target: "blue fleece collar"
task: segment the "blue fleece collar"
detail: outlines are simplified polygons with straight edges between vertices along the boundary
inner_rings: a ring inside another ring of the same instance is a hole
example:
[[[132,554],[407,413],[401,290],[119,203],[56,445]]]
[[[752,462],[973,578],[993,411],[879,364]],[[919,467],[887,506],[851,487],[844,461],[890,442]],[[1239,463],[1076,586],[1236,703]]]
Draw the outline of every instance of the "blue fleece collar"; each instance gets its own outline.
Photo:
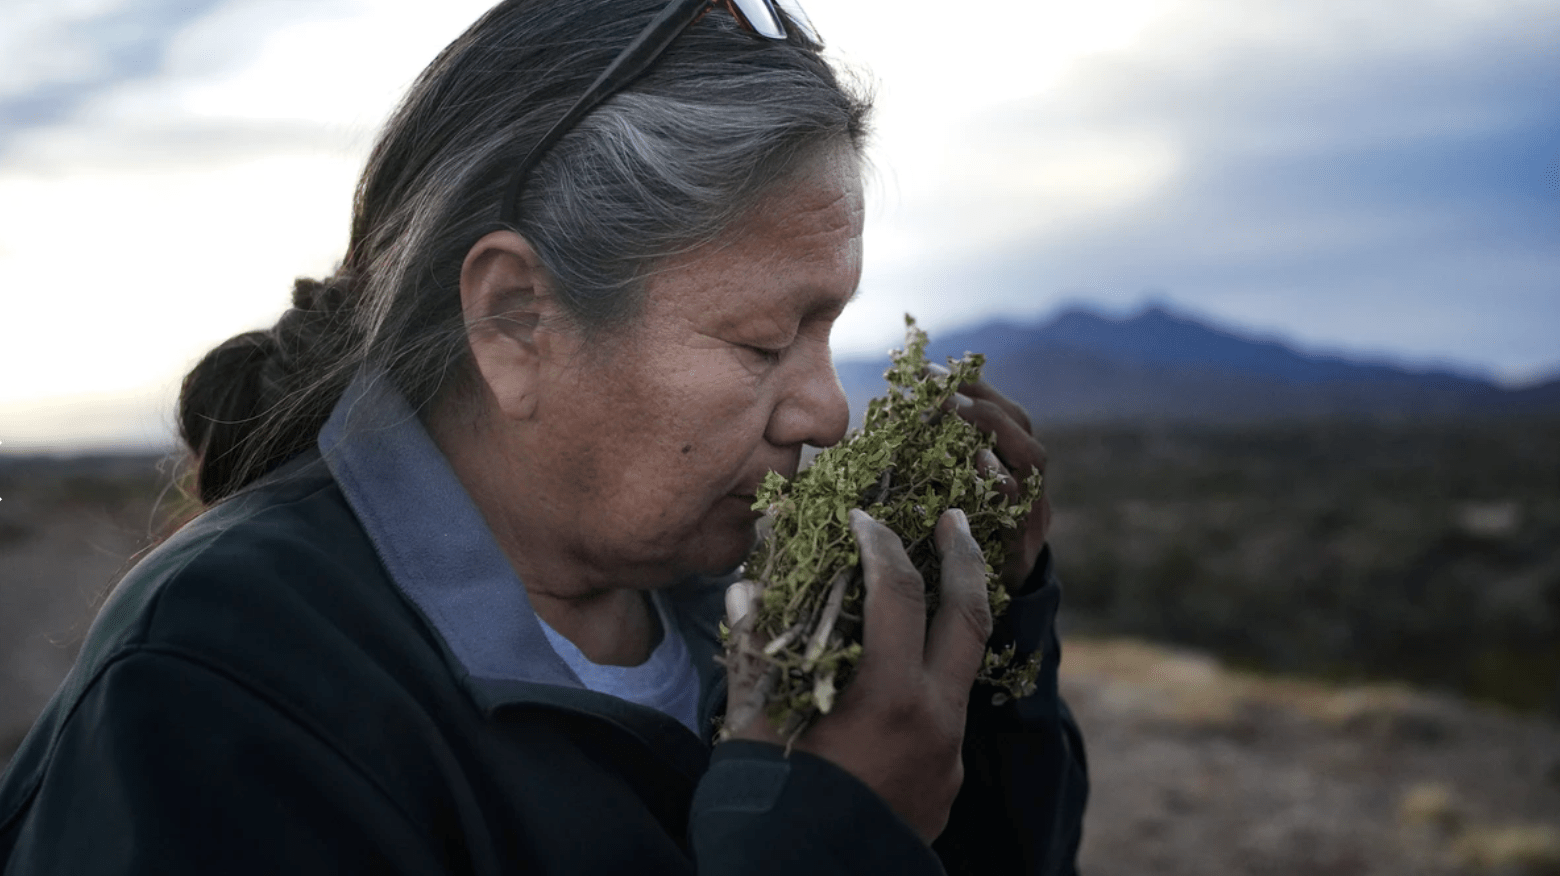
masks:
[[[318,445],[325,461],[396,585],[422,613],[469,676],[478,680],[513,681],[583,689],[580,678],[554,650],[529,603],[526,591],[473,502],[407,402],[382,373],[364,372],[351,383],[320,433]]]

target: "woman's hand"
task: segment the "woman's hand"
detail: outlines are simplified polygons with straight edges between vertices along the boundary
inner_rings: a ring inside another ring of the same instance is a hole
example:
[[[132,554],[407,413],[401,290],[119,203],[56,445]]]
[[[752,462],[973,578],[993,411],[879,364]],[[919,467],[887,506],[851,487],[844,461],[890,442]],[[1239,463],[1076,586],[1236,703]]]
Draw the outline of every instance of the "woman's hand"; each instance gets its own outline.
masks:
[[[983,381],[962,385],[951,406],[958,415],[995,439],[995,453],[985,450],[978,452],[974,464],[985,475],[996,474],[1004,479],[997,489],[1011,500],[1020,494],[1022,481],[1035,471],[1044,476],[1047,459],[1046,451],[1034,433],[1029,418],[1023,409]],[[1043,492],[1021,525],[1007,537],[1007,560],[1000,571],[1002,582],[1010,593],[1018,593],[1031,573],[1047,540],[1052,515],[1047,494]],[[947,374],[946,370],[934,364],[927,366]]]
[[[828,759],[864,781],[929,843],[942,832],[964,775],[961,754],[968,700],[992,627],[984,575],[984,561],[961,510],[946,511],[936,526],[935,542],[941,557],[941,602],[928,630],[926,619],[925,585],[895,533],[857,509],[850,514],[860,552],[865,586],[863,652],[854,675],[829,714],[823,715],[794,743],[796,748]],[[729,679],[728,725],[733,737],[784,744],[760,710],[745,709],[761,679],[734,676]],[[734,634],[744,635],[745,609],[754,595],[751,582],[739,582],[727,596]]]

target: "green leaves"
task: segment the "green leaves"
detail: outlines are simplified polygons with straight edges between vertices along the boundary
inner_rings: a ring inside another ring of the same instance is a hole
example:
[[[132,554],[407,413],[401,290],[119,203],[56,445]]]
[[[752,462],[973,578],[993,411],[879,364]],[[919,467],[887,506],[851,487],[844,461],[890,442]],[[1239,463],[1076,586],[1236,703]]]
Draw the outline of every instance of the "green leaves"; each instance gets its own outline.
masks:
[[[997,478],[980,475],[973,464],[977,450],[993,447],[993,439],[948,410],[960,385],[978,381],[985,357],[973,353],[949,362],[946,376],[927,369],[926,336],[907,314],[906,348],[893,354],[886,394],[869,402],[863,428],[817,456],[812,465],[790,481],[772,472],[757,491],[755,508],[766,510],[773,530],[747,563],[747,575],[765,587],[753,621],[751,639],[764,647],[728,640],[728,660],[760,660],[773,683],[769,696],[768,716],[782,733],[792,738],[833,705],[835,693],[846,685],[860,656],[861,615],[864,593],[855,544],[848,525],[848,510],[859,507],[897,532],[925,581],[929,615],[937,606],[939,560],[931,537],[937,520],[947,508],[962,507],[987,560],[987,587],[994,614],[1000,614],[1010,600],[994,571],[1004,560],[1003,536],[1021,522],[1041,493],[1038,471],[1024,483],[1019,499],[1005,502]],[[988,652],[979,680],[998,686],[994,699],[1031,693],[1039,667],[1038,657],[1015,666],[1011,649],[1000,653]]]

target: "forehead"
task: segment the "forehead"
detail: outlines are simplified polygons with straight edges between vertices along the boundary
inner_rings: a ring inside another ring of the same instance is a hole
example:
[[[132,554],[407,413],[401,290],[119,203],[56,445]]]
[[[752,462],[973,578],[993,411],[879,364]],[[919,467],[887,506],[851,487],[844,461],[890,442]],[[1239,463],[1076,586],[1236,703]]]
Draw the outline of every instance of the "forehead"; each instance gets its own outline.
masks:
[[[731,322],[758,310],[838,309],[854,294],[860,274],[864,201],[859,162],[849,150],[841,149],[812,163],[780,184],[719,239],[668,261],[646,287],[650,307],[681,305],[701,310],[707,319]]]
[[[756,238],[770,242],[781,240],[803,245],[810,239],[820,239],[821,246],[829,246],[837,236],[860,237],[864,215],[864,202],[859,159],[844,148],[831,151],[776,185],[730,233],[735,243],[745,238]]]

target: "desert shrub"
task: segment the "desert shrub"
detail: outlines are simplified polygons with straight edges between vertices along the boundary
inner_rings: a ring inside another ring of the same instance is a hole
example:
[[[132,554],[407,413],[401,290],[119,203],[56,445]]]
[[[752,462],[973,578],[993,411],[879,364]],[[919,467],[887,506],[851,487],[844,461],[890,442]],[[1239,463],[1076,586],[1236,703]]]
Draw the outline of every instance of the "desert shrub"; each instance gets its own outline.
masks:
[[[1501,423],[1303,423],[1244,427],[1073,429],[1046,435],[1052,458],[1048,484],[1057,514],[1056,544],[1073,628],[1143,636],[1205,648],[1243,666],[1348,679],[1395,678],[1442,687],[1514,706],[1560,714],[1560,449],[1560,421]]]

